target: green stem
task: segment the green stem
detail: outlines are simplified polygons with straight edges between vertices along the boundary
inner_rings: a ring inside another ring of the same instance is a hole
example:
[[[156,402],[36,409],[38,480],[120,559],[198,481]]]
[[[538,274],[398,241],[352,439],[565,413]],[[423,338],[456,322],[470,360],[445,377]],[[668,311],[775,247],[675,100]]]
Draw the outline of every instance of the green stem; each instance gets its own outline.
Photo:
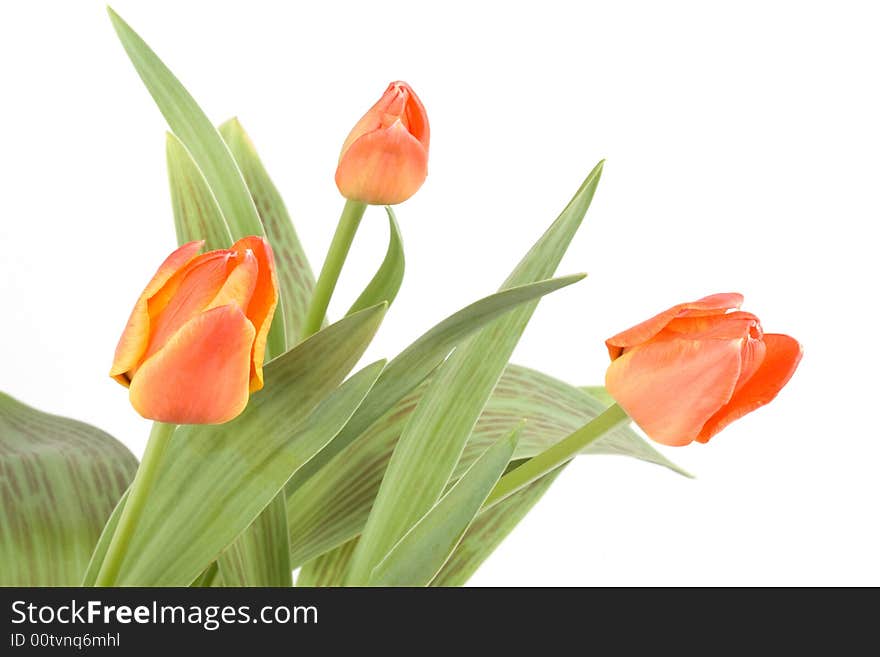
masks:
[[[303,340],[320,330],[331,298],[354,237],[367,206],[363,203],[355,201],[347,200],[344,207],[315,288],[307,313],[301,338]]]
[[[148,440],[143,457],[132,484],[123,510],[95,582],[95,586],[104,587],[114,585],[143,511],[146,502],[159,473],[163,457],[177,425],[155,422]]]
[[[626,412],[617,404],[613,404],[590,422],[551,447],[533,457],[500,478],[484,503],[483,511],[505,499],[573,458],[587,446],[621,425],[627,423],[630,419]]]

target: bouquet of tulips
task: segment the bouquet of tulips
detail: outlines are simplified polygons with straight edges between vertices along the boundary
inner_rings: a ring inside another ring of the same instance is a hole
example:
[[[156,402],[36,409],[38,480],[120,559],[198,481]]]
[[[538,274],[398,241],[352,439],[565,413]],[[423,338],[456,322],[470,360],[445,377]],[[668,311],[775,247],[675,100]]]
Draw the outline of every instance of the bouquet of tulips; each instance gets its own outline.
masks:
[[[732,421],[772,400],[793,374],[802,355],[799,343],[787,335],[763,333],[758,317],[741,309],[742,295],[724,292],[676,305],[606,340],[610,361],[603,386],[579,388],[508,361],[541,297],[581,281],[582,275],[553,278],[588,209],[603,171],[599,163],[556,218],[492,295],[473,302],[427,330],[390,360],[358,365],[402,283],[405,257],[393,207],[416,193],[427,177],[430,131],[426,109],[407,83],[393,82],[344,140],[335,179],[345,207],[316,280],[277,190],[239,121],[215,127],[175,77],[138,35],[111,9],[110,18],[130,59],[168,123],[167,156],[177,247],[160,265],[137,299],[117,346],[109,374],[127,389],[133,410],[155,422],[140,463],[120,442],[92,426],[43,413],[0,393],[0,585],[170,586],[293,586],[328,586],[444,586],[464,584],[576,456],[605,453],[631,456],[680,471],[641,436],[672,447],[707,441]],[[390,229],[387,255],[344,318],[326,318],[328,305],[364,214],[369,205],[385,206]]]

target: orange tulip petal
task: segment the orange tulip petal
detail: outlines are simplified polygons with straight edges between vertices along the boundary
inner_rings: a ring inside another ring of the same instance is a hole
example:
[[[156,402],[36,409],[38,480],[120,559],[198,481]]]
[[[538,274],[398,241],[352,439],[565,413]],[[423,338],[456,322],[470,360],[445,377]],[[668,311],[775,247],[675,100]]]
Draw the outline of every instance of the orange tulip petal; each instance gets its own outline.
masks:
[[[248,402],[249,390],[249,356],[255,333],[254,327],[237,306],[229,305],[215,308],[193,318],[177,331],[164,347],[145,361],[138,370],[131,383],[130,400],[135,409],[144,417],[163,422],[179,424],[214,424],[229,421],[242,412]]]
[[[728,403],[719,410],[708,420],[697,438],[703,444],[729,424],[772,400],[790,379],[795,371],[802,356],[801,344],[789,336],[780,334],[764,334],[763,339],[767,351],[760,366],[750,379],[736,391]]]
[[[256,259],[258,266],[258,275],[253,293],[245,311],[248,318],[257,330],[251,358],[250,392],[261,389],[263,385],[263,365],[266,343],[272,320],[278,301],[278,284],[273,251],[268,241],[260,237],[252,237],[242,238],[232,246],[232,250],[240,253],[250,251]]]
[[[110,374],[109,375],[125,386],[129,385],[128,373],[137,363],[146,350],[149,341],[150,323],[148,308],[148,300],[158,293],[173,276],[195,258],[204,245],[204,241],[194,241],[181,246],[166,258],[144,290],[137,301],[117,346]]]
[[[207,252],[193,260],[181,273],[181,277],[170,299],[154,299],[165,306],[158,313],[154,303],[150,303],[151,322],[149,343],[142,359],[148,358],[160,350],[182,326],[207,307],[223,287],[229,274],[230,260],[234,257],[231,252],[223,250]]]
[[[736,311],[723,314],[709,314],[680,316],[673,319],[658,333],[658,337],[678,338],[683,336],[690,339],[742,339],[750,337],[760,337],[760,320],[754,315],[748,312]]]
[[[430,130],[427,118],[427,113],[421,101],[412,89],[404,82],[391,83],[397,85],[406,89],[407,95],[403,118],[409,132],[422,144],[426,151],[429,149],[430,137]]]
[[[705,297],[695,302],[679,304],[606,340],[606,346],[612,360],[618,358],[625,349],[644,343],[659,333],[676,317],[686,316],[714,315],[723,313],[727,310],[740,307],[743,302],[743,295],[736,293],[720,293]]]
[[[229,261],[240,261],[228,276],[216,295],[204,309],[207,310],[226,305],[236,305],[245,313],[254,292],[258,277],[258,262],[252,251],[247,250]]]
[[[396,94],[392,94],[393,82],[381,97],[364,115],[355,125],[347,136],[340,153],[340,161],[353,143],[363,135],[376,131],[382,128],[382,119],[388,112],[389,107],[394,103]]]
[[[741,363],[741,370],[740,375],[733,393],[731,399],[735,398],[737,394],[752,378],[759,370],[762,366],[766,355],[766,345],[763,339],[747,339],[742,342]]]
[[[344,197],[370,204],[393,205],[402,202],[414,194],[422,185],[427,175],[428,152],[425,148],[406,128],[401,122],[397,122],[389,128],[368,133],[355,140],[343,154],[336,172],[336,184]]]
[[[618,403],[651,438],[667,445],[678,446],[688,444],[698,437],[704,425],[717,410],[729,401],[740,374],[742,340],[708,340],[694,341],[680,338],[674,341],[653,342],[632,348],[611,363],[606,373],[606,388]]]
[[[423,146],[427,150],[429,146],[430,134],[426,111],[419,98],[408,84],[400,81],[390,83],[383,95],[367,112],[350,131],[343,145],[340,156],[340,161],[352,144],[363,135],[389,127],[399,118],[404,126]]]

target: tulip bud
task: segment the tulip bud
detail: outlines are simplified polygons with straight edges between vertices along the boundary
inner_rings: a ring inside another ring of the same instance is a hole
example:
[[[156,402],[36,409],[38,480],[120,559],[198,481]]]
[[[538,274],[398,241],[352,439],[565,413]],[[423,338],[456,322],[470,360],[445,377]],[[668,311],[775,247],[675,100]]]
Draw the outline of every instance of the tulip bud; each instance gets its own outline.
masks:
[[[606,344],[612,361],[606,373],[606,389],[651,439],[669,445],[684,445],[696,440],[704,443],[730,423],[772,400],[792,376],[802,356],[801,344],[787,335],[764,333],[756,315],[738,310],[744,300],[741,294],[729,293],[709,296],[695,302],[680,304],[607,340]]]
[[[343,145],[335,178],[338,189],[346,199],[376,205],[393,205],[405,201],[418,190],[426,178],[430,130],[425,109],[412,89],[405,82],[395,82],[390,84],[382,97],[354,127]]]
[[[197,255],[205,242],[191,242],[180,247],[165,260],[138,300],[118,344],[110,376],[130,389],[130,402],[142,416],[162,422],[176,424],[215,424],[230,421],[243,411],[251,393],[263,386],[262,366],[268,333],[277,302],[277,285],[272,248],[262,237],[246,237],[229,248]]]

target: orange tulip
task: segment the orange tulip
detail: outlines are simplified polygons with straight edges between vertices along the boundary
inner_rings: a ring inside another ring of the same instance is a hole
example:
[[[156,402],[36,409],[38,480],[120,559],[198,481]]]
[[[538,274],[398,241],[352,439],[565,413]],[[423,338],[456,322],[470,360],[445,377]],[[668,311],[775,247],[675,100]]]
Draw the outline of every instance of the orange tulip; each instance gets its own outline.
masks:
[[[165,260],[138,300],[118,344],[110,376],[130,389],[130,402],[142,416],[162,422],[178,424],[213,424],[227,422],[242,412],[251,393],[263,386],[262,366],[268,332],[277,302],[277,286],[273,253],[267,241],[260,237],[246,237],[229,248],[197,255],[205,242],[191,242],[180,247]]]
[[[335,178],[339,191],[348,199],[374,205],[391,205],[401,203],[413,195],[426,179],[430,130],[425,109],[413,90],[405,82],[392,82],[382,97],[353,128],[343,145]]]
[[[764,334],[756,315],[738,310],[743,301],[742,295],[734,293],[712,295],[691,303],[680,304],[607,340],[606,344],[612,361],[606,373],[606,388],[618,403],[651,438],[661,443],[676,446],[688,444],[695,440],[704,443],[730,423],[772,400],[793,375],[802,355],[800,343],[785,334]]]

